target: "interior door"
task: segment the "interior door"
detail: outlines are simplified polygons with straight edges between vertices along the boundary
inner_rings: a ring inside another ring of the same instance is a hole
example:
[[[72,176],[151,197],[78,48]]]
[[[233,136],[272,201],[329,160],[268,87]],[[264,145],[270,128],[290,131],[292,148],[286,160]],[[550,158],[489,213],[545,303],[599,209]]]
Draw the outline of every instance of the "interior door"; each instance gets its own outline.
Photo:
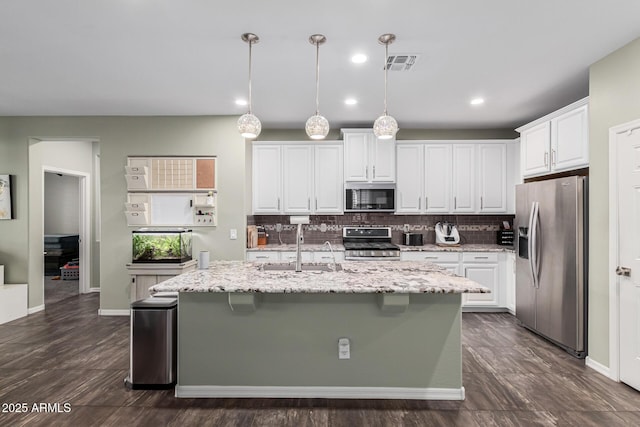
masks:
[[[640,223],[638,219],[640,215],[640,127],[629,132],[619,133],[616,142],[617,146],[618,178],[618,245],[619,266],[617,270],[619,281],[619,306],[620,380],[635,388],[640,390]]]

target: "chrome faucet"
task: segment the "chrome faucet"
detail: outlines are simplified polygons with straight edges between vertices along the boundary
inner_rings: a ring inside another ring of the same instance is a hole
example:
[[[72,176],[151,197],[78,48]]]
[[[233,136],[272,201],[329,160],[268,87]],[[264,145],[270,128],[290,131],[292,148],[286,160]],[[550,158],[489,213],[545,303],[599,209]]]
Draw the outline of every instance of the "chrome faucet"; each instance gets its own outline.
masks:
[[[333,261],[332,268],[333,271],[336,271],[336,266],[337,264],[334,252],[331,244],[329,241],[325,241],[323,245],[328,245],[329,248],[332,256]]]
[[[302,226],[302,224],[298,222],[297,226],[296,243],[297,241],[296,256],[296,262],[295,271],[297,272],[302,272],[301,245],[303,241]]]

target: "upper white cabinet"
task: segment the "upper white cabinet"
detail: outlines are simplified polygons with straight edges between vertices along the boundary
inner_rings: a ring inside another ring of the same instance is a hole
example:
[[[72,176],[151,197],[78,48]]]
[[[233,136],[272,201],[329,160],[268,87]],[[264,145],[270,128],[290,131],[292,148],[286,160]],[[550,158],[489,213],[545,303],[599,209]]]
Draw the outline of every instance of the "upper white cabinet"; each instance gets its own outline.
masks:
[[[277,214],[282,213],[282,162],[281,155],[282,149],[281,145],[253,145],[252,172],[252,200],[254,213]]]
[[[288,143],[253,143],[252,196],[254,214],[318,214],[343,212],[343,146],[338,143],[329,143],[325,142],[315,144],[294,142]]]
[[[507,148],[506,144],[481,144],[477,147],[478,157],[478,187],[479,203],[478,212],[483,213],[503,213],[507,211]]]
[[[395,139],[383,140],[378,139],[371,130],[363,129],[342,129],[344,144],[344,180],[347,182],[396,182],[396,158]]]
[[[492,141],[417,141],[397,143],[397,158],[396,213],[434,214],[439,213],[507,213],[514,210],[508,202],[508,186],[514,191],[515,182],[508,166],[508,152],[518,153],[509,147],[515,143],[496,140]]]
[[[528,177],[541,175],[586,167],[589,165],[588,109],[588,97],[515,130],[521,133],[521,155],[522,173],[524,177]]]

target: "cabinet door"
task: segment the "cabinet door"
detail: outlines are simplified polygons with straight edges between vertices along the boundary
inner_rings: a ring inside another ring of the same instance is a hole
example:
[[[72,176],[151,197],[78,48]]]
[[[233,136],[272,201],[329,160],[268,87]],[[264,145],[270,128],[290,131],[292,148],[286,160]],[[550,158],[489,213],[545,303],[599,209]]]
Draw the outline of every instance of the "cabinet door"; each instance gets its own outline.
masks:
[[[448,271],[454,274],[459,275],[459,264],[457,263],[437,263],[437,265],[444,268]]]
[[[524,177],[547,173],[550,169],[549,155],[550,141],[550,122],[544,122],[521,133],[521,145],[522,167],[522,172]]]
[[[471,213],[475,212],[475,163],[476,161],[474,145],[466,144],[457,144],[453,146],[453,169],[452,189],[453,201],[453,207],[452,212],[459,213]]]
[[[277,214],[282,212],[281,196],[282,189],[281,166],[281,147],[278,145],[253,145],[252,174],[252,190],[253,212],[257,214],[262,213],[275,213]]]
[[[343,145],[328,145],[326,146],[315,146],[314,157],[314,199],[312,208],[316,214],[322,214],[326,213],[343,214],[343,201],[344,197],[343,180]]]
[[[246,260],[250,262],[276,262],[280,260],[279,252],[273,251],[246,251]]]
[[[360,182],[367,182],[370,178],[368,170],[369,154],[368,150],[370,141],[373,137],[373,133],[344,133],[344,177],[345,181]]]
[[[483,144],[478,146],[479,168],[478,191],[479,189],[479,213],[503,213],[507,212],[506,195],[506,174],[507,170],[506,157],[506,144]]]
[[[476,282],[490,289],[492,293],[479,293],[465,294],[464,305],[469,306],[483,306],[498,307],[500,299],[499,292],[499,268],[498,264],[491,263],[481,264],[465,264],[463,266],[463,276]]]
[[[552,136],[551,137],[551,164],[552,170],[559,171],[589,166],[588,116],[588,107],[585,105],[577,109],[564,114],[556,118],[551,121]]]
[[[310,213],[312,209],[311,205],[313,186],[313,146],[305,145],[285,145],[283,148],[283,176],[284,180],[283,191],[284,213]]]
[[[397,146],[397,159],[398,165],[397,170],[396,199],[396,213],[419,213],[423,211],[424,205],[422,204],[423,190],[422,186],[423,180],[422,176],[424,167],[423,150],[423,145],[419,144],[403,144]]]
[[[158,283],[158,279],[156,275],[133,275],[132,278],[132,286],[130,296],[131,301],[136,301],[150,297],[149,288],[154,285]]]
[[[396,182],[396,161],[395,157],[396,153],[395,146],[395,139],[381,140],[372,135],[370,144],[371,162],[372,166],[370,171],[371,181],[376,182]]]
[[[427,144],[424,147],[424,194],[425,198],[424,203],[426,213],[449,213],[452,205],[450,203],[452,199],[451,191],[452,173],[451,145]]]

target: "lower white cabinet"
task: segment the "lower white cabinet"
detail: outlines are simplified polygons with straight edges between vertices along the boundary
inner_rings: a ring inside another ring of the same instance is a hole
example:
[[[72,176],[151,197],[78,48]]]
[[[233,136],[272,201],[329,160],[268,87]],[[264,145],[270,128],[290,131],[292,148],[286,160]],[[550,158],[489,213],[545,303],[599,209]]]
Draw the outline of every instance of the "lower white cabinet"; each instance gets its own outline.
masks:
[[[192,260],[184,263],[177,264],[171,264],[135,263],[127,264],[127,269],[131,277],[130,302],[146,298],[150,296],[149,287],[186,272],[197,269],[197,260]]]
[[[490,289],[492,293],[480,294],[462,294],[462,306],[464,312],[481,311],[508,311],[515,314],[515,280],[513,264],[515,259],[515,254],[506,252],[401,252],[401,261],[428,261],[442,267],[451,272],[468,278]]]
[[[296,258],[296,252],[292,251],[246,251],[246,260],[252,262],[295,262]],[[344,252],[338,251],[334,252],[334,256],[328,251],[302,251],[301,254],[302,262],[332,263],[335,255],[335,262],[339,263],[344,261]]]

